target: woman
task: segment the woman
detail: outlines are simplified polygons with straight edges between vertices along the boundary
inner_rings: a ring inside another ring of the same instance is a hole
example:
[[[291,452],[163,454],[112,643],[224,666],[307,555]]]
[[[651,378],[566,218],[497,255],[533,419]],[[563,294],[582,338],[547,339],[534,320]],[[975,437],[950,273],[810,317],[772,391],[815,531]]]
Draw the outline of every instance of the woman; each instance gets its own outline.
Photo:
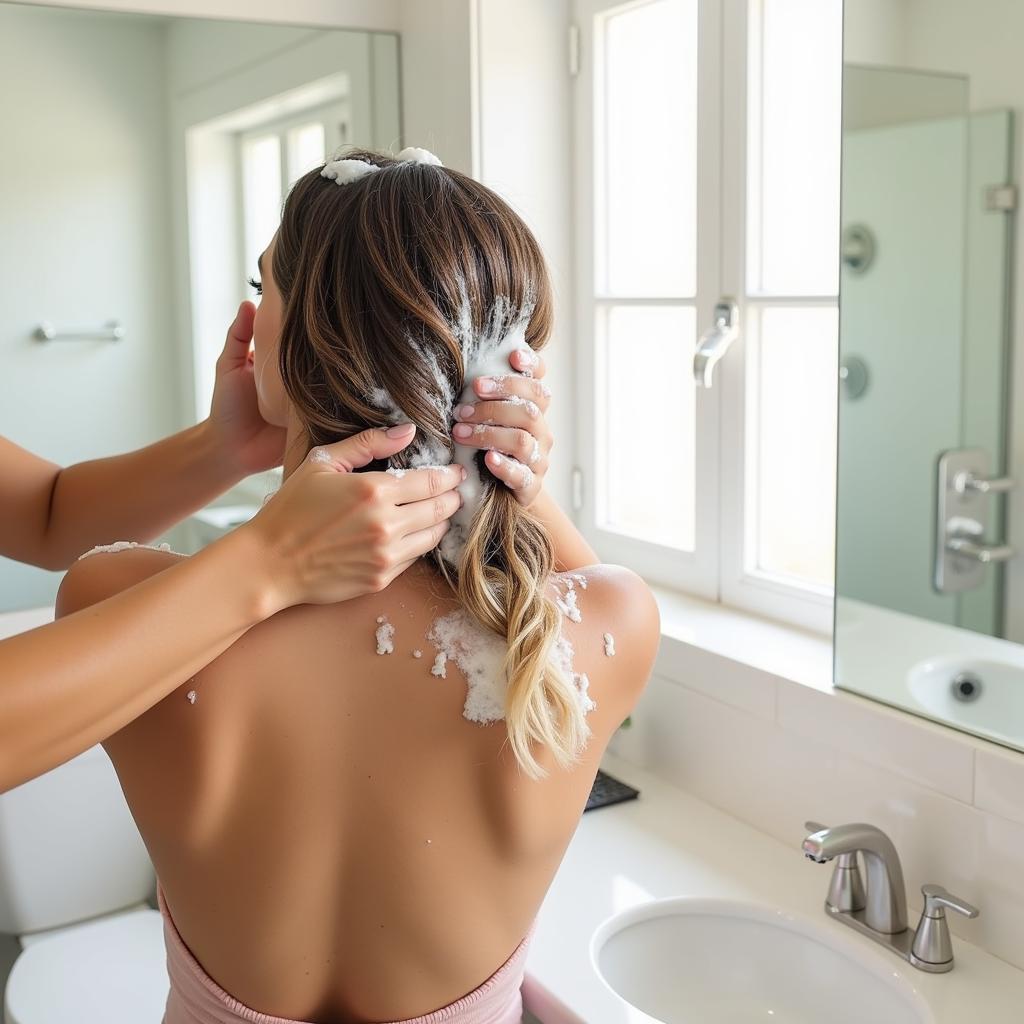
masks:
[[[395,482],[368,501],[366,480],[346,472],[403,449],[414,437],[413,425],[363,432],[331,447],[332,462],[306,465],[249,525],[204,550],[201,555],[82,614],[0,641],[3,710],[0,714],[0,793],[37,776],[101,741],[164,697],[251,627],[284,607],[309,602],[335,602],[379,589],[437,542],[459,502],[452,492],[460,476],[443,470]],[[0,555],[49,569],[63,568],[92,546],[128,535],[148,541],[250,474],[281,463],[285,431],[264,421],[258,410],[249,351],[254,306],[242,303],[219,360],[211,414],[204,422],[136,452],[62,468],[0,437]]]
[[[626,570],[596,565],[582,538],[559,534],[559,574],[549,532],[494,472],[525,489],[548,454],[526,430],[542,416],[544,388],[523,374],[486,373],[476,388],[493,399],[467,407],[465,386],[475,366],[496,367],[509,346],[543,347],[550,328],[550,286],[539,248],[523,222],[488,188],[430,161],[358,153],[301,177],[288,197],[279,230],[261,259],[262,297],[254,328],[259,406],[268,420],[288,428],[286,475],[318,444],[403,417],[417,424],[417,440],[392,460],[392,472],[457,456],[468,472],[460,491],[465,502],[439,551],[413,566],[381,592],[338,605],[290,609],[250,631],[215,663],[105,742],[160,877],[172,987],[166,1022],[311,1021],[512,1022],[521,1016],[520,984],[530,927],[580,816],[606,743],[635,703],[650,670],[659,637],[656,607],[645,585]],[[73,611],[164,570],[176,560],[167,553],[139,550],[88,557],[70,572],[60,592],[60,611]],[[499,413],[516,426],[491,425]]]

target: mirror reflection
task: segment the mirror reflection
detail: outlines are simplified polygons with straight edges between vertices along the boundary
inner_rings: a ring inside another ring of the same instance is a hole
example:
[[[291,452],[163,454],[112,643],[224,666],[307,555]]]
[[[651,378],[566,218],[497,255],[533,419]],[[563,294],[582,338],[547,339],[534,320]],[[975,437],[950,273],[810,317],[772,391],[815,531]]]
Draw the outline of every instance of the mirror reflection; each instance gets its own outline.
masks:
[[[1017,679],[1024,666],[1024,592],[1020,588],[1013,536],[1021,519],[1013,462],[1020,457],[1011,412],[1019,396],[1015,379],[1020,264],[1016,250],[1016,126],[1024,79],[991,57],[1007,27],[1004,6],[982,2],[969,8],[957,4],[885,5],[847,4],[845,17],[840,334],[840,396],[836,638],[836,684],[1010,745],[1024,746],[1024,708]]]
[[[245,278],[258,277],[256,259],[276,229],[282,201],[293,181],[341,145],[388,146],[399,137],[398,37],[390,33],[325,30],[253,23],[52,9],[0,4],[1,78],[4,94],[19,97],[4,113],[6,159],[0,165],[3,237],[22,241],[2,248],[4,373],[0,379],[0,434],[63,466],[140,448],[198,421],[210,407],[216,360],[240,300],[255,297]],[[219,502],[224,511],[201,513],[157,539],[187,553],[250,515],[276,481],[256,479]],[[51,607],[62,575],[0,558],[0,611]]]

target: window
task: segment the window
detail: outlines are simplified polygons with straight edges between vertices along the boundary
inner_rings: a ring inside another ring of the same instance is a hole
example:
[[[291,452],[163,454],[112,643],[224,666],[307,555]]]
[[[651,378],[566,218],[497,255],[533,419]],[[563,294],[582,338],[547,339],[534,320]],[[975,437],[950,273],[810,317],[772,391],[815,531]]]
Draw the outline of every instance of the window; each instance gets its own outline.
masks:
[[[294,182],[309,170],[324,162],[328,153],[347,143],[350,135],[348,103],[339,102],[316,110],[305,112],[237,134],[241,176],[242,237],[240,241],[246,275],[258,276],[256,261],[271,239],[279,223],[282,204]]]
[[[842,0],[576,0],[582,66],[577,77],[577,148],[581,183],[577,223],[582,435],[595,441],[579,453],[581,524],[604,556],[631,565],[653,580],[712,599],[822,630],[830,626],[834,552],[841,57]],[[740,333],[704,388],[694,385],[693,357],[715,306],[724,297],[738,304]]]

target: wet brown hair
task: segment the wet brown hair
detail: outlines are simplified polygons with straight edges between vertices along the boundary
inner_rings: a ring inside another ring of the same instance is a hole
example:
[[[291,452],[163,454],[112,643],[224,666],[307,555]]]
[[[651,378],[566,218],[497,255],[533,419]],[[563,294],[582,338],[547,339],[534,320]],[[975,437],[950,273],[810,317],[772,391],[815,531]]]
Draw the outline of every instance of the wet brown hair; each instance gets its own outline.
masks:
[[[366,428],[400,420],[416,424],[416,441],[391,461],[401,467],[419,451],[433,453],[429,461],[450,462],[453,454],[451,409],[464,387],[465,370],[459,325],[467,314],[472,335],[505,331],[527,313],[526,343],[535,350],[545,346],[552,328],[551,284],[541,249],[525,223],[496,193],[458,171],[423,163],[401,162],[380,153],[353,151],[343,156],[375,164],[379,169],[341,187],[315,169],[297,180],[286,200],[273,254],[273,276],[284,300],[279,355],[282,380],[312,446],[333,442]],[[511,746],[521,766],[533,778],[545,774],[533,751],[535,743],[549,749],[560,766],[575,762],[589,733],[573,681],[552,664],[551,657],[562,619],[546,588],[554,563],[551,541],[542,525],[487,468],[480,453],[476,458],[485,487],[457,567],[451,568],[435,553],[437,564],[456,590],[463,607],[480,625],[507,640],[505,718]],[[390,396],[401,415],[390,414],[380,393]]]

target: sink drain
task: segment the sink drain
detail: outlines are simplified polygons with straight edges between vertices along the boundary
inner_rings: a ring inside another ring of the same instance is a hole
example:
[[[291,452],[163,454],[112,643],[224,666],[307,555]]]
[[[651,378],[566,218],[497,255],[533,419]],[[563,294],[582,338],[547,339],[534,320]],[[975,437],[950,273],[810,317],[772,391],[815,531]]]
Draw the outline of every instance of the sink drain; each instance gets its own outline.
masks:
[[[982,682],[980,678],[969,672],[963,672],[956,675],[953,680],[951,686],[952,695],[957,701],[966,703],[976,701],[982,692]]]

